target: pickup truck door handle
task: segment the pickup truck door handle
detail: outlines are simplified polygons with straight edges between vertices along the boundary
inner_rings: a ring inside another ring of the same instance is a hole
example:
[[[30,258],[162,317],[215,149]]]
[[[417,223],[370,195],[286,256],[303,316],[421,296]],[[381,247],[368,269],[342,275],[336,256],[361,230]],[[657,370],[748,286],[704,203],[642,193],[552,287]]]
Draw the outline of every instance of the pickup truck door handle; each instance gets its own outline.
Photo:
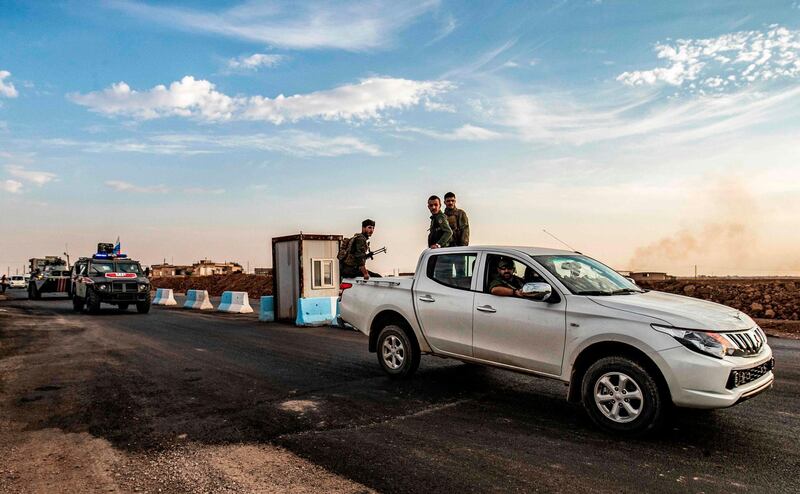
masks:
[[[425,302],[435,302],[435,300],[432,296],[428,295],[426,295],[418,298],[420,301]]]
[[[479,311],[490,313],[494,313],[497,311],[492,306],[488,305],[483,305],[485,306],[479,306],[475,308]]]

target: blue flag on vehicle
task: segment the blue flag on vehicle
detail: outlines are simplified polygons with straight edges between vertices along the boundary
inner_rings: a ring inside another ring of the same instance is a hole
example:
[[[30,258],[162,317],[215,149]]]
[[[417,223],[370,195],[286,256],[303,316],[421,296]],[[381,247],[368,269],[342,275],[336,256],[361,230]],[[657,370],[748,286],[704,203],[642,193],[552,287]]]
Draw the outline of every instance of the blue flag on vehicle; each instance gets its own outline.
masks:
[[[114,246],[113,253],[115,255],[117,255],[121,254],[121,246],[119,236],[118,237]]]

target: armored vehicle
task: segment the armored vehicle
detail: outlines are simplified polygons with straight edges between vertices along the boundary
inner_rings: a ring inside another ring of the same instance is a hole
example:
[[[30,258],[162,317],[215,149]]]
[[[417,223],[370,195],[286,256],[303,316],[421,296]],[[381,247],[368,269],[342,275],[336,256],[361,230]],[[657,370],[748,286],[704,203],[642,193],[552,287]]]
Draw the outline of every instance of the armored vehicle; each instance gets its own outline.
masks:
[[[61,258],[56,256],[47,256],[44,258],[33,258],[29,260],[31,276],[27,284],[29,299],[36,300],[40,299],[43,293],[66,293],[67,297],[71,295],[70,290],[71,285],[69,268]]]
[[[131,304],[135,304],[138,313],[148,313],[151,305],[150,283],[138,261],[128,259],[126,255],[115,252],[112,244],[100,243],[98,247],[98,252],[89,258],[80,258],[74,265],[72,272],[72,297],[74,311],[79,312],[85,308],[91,313],[98,313],[102,303],[118,306],[121,311],[127,310]]]

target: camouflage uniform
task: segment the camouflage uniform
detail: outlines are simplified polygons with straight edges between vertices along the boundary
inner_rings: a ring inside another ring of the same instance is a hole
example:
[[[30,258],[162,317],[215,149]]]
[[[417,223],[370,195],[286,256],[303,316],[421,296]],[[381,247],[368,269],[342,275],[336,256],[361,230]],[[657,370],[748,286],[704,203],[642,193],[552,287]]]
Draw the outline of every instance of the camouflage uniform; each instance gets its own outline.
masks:
[[[510,288],[514,290],[522,288],[524,284],[524,280],[517,276],[512,276],[511,280],[507,282],[498,274],[495,279],[492,280],[489,285],[489,291],[496,287],[503,287]]]
[[[439,213],[435,214],[430,217],[431,221],[427,242],[428,247],[437,244],[441,247],[446,247],[450,245],[450,241],[452,237],[453,232],[444,213],[440,211]]]
[[[365,266],[366,260],[368,256],[369,248],[369,241],[366,235],[362,233],[358,233],[351,239],[347,256],[342,262],[341,271],[340,276],[349,278],[363,276],[360,268]]]
[[[469,246],[469,221],[466,213],[464,210],[457,208],[450,209],[446,208],[444,212],[447,218],[449,226],[453,232],[453,236],[450,245],[453,246]]]

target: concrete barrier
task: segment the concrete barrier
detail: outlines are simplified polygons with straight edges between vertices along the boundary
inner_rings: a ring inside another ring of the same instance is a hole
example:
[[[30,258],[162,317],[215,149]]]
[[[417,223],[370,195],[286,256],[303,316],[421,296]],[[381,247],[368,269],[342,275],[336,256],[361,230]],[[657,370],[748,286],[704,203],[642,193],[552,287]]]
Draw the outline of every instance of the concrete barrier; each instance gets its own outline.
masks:
[[[158,288],[154,297],[151,302],[152,305],[156,305],[171,306],[178,305],[174,298],[173,289]]]
[[[253,311],[252,307],[250,306],[247,292],[241,292],[225,291],[222,295],[220,304],[217,310],[222,312],[237,313],[252,313]]]
[[[298,299],[298,309],[296,321],[296,326],[321,326],[330,325],[336,323],[338,308],[338,297],[315,297],[313,298],[302,298]]]
[[[184,303],[183,307],[188,309],[211,310],[214,308],[210,301],[210,298],[207,290],[195,290],[187,290],[185,303]]]
[[[259,319],[261,321],[270,322],[275,320],[274,307],[274,296],[263,296],[260,298]]]

